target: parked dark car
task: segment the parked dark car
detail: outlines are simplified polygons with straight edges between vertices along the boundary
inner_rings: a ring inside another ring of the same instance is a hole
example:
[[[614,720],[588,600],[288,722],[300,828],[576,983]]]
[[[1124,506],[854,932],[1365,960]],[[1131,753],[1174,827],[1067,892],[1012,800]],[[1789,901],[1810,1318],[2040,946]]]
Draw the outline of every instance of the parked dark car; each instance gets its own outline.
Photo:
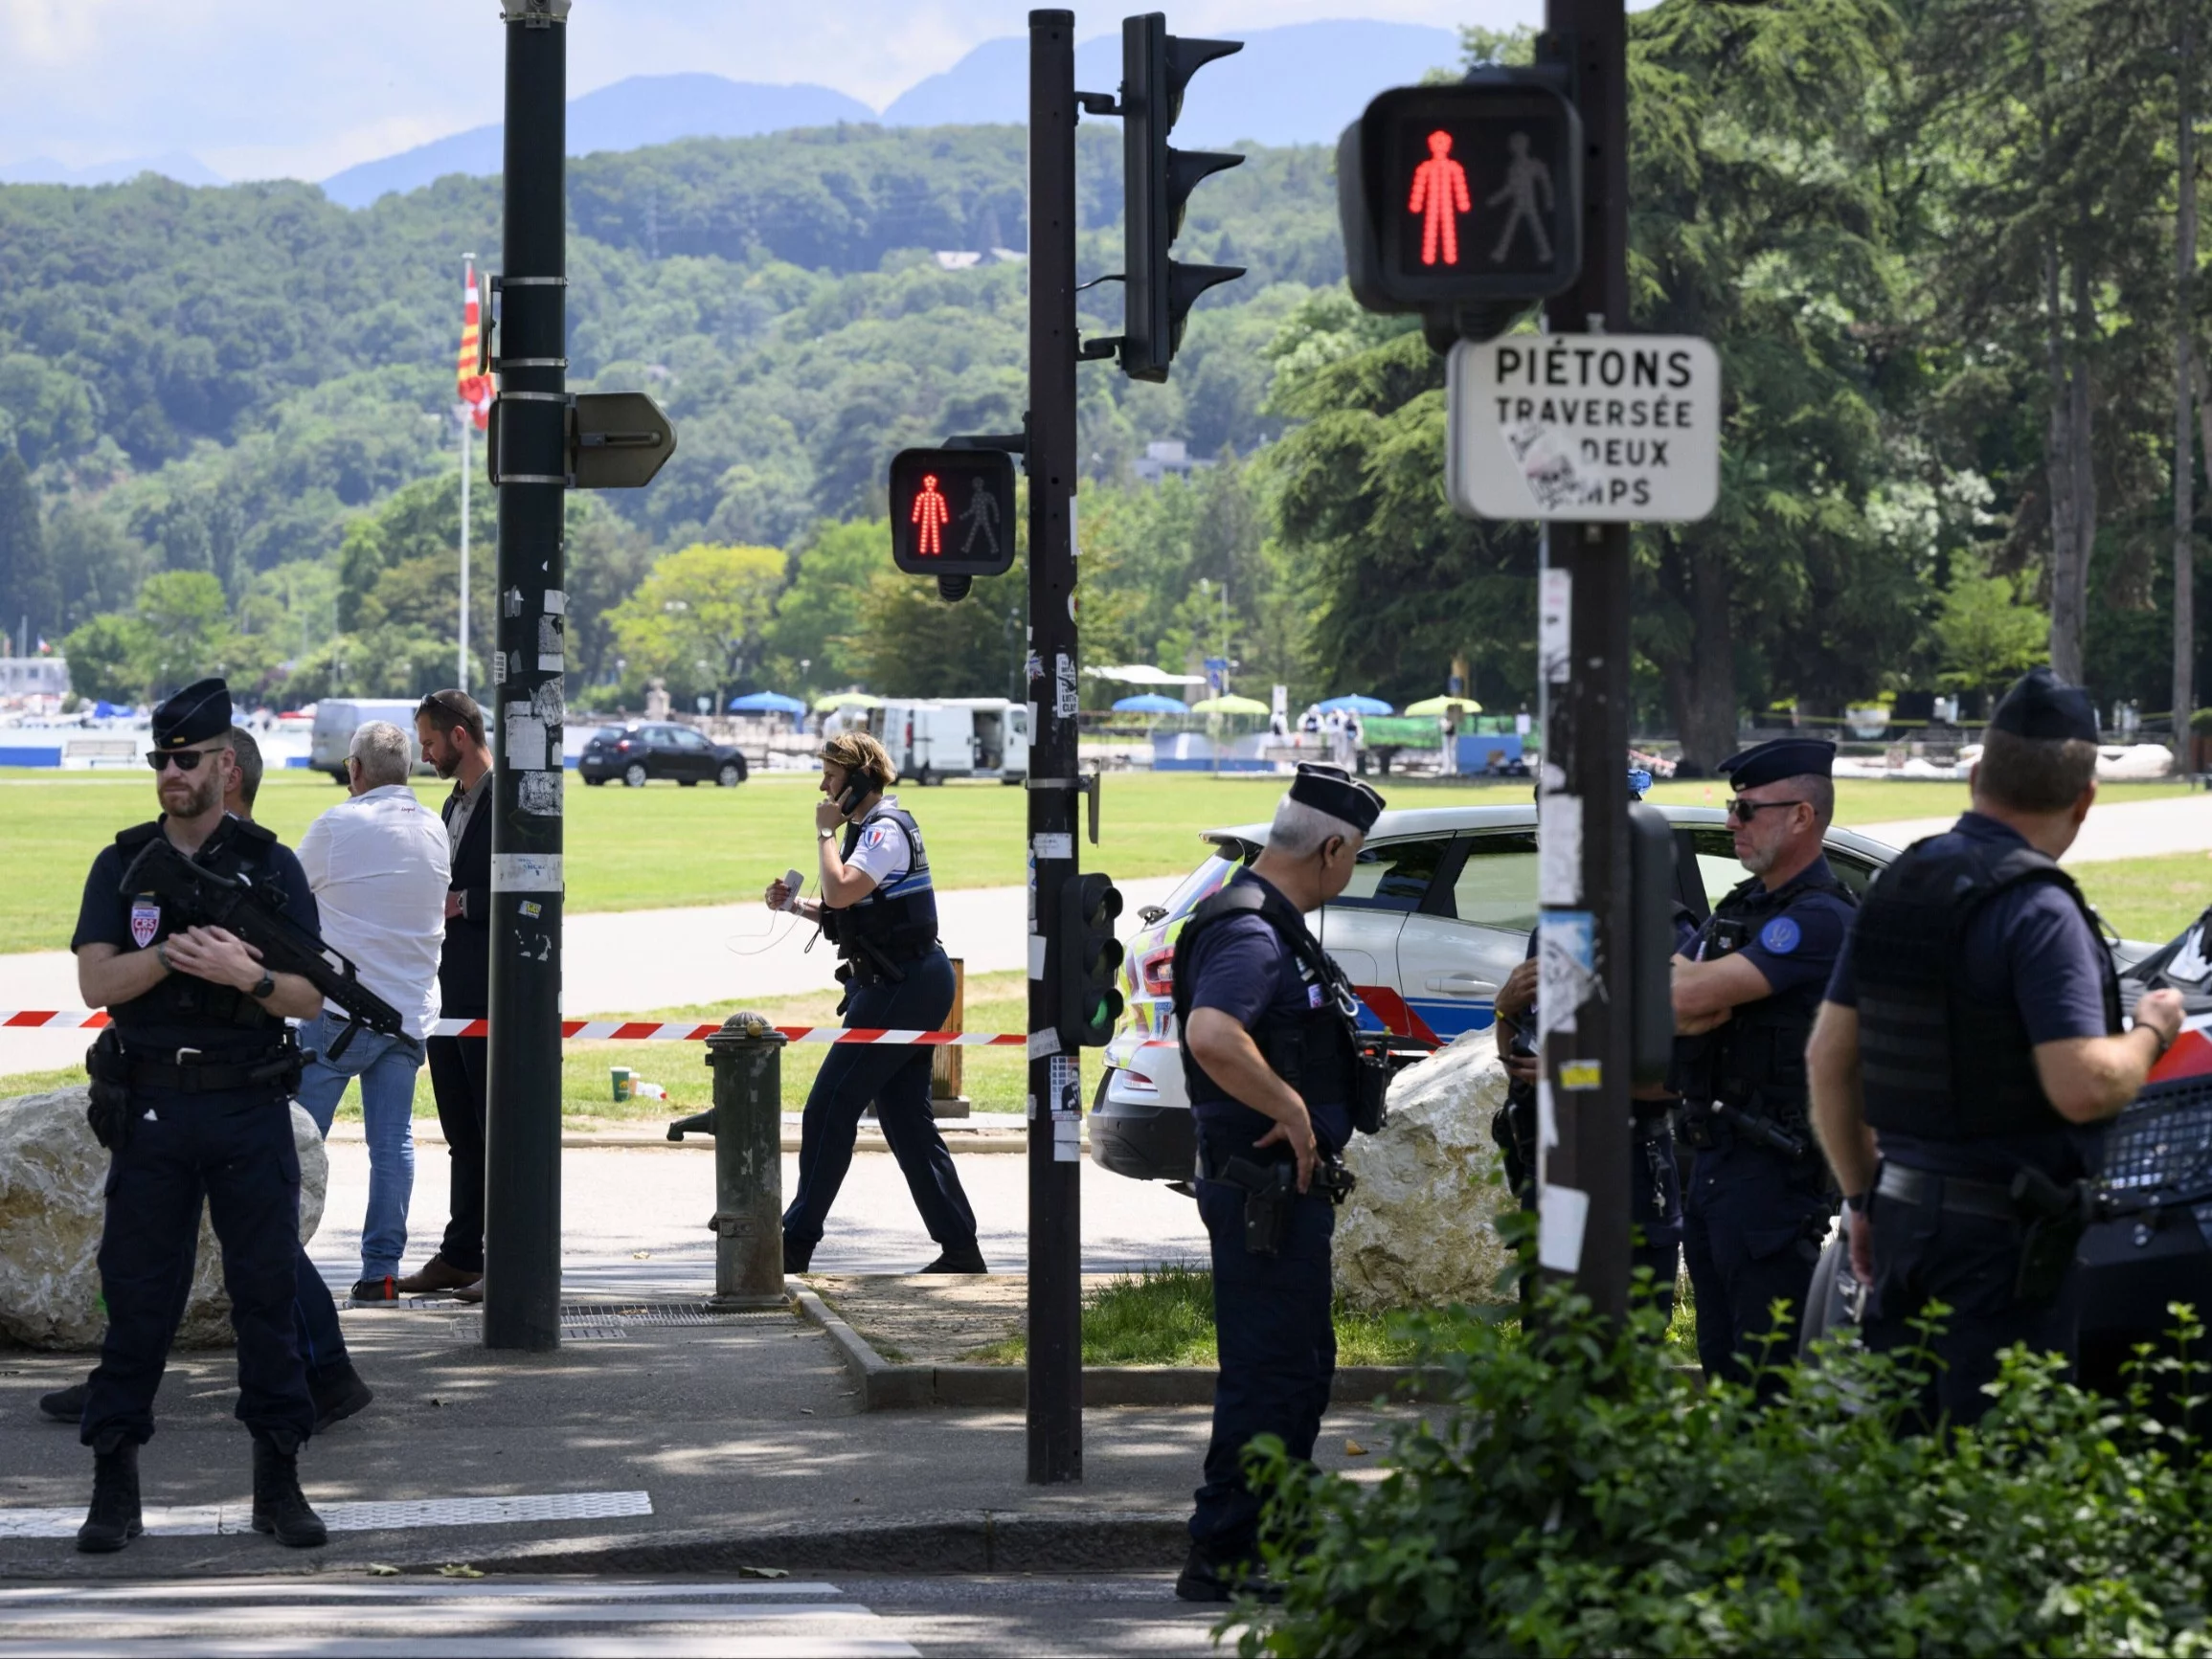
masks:
[[[619,777],[627,787],[638,788],[654,778],[672,779],[687,788],[708,780],[729,789],[745,782],[749,772],[743,753],[734,746],[714,744],[693,729],[670,723],[636,723],[623,727],[604,727],[594,733],[579,756],[578,773],[586,784],[597,786]]]

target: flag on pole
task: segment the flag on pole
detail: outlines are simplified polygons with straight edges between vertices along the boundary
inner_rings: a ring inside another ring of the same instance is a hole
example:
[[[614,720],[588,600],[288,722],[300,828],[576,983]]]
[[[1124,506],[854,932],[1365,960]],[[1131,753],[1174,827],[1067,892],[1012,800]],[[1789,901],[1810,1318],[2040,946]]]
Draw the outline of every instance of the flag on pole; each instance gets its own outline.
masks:
[[[460,401],[469,410],[476,429],[481,432],[487,427],[489,410],[496,392],[495,379],[490,373],[479,373],[481,327],[478,289],[471,265],[465,272],[464,317],[457,371],[457,392]]]

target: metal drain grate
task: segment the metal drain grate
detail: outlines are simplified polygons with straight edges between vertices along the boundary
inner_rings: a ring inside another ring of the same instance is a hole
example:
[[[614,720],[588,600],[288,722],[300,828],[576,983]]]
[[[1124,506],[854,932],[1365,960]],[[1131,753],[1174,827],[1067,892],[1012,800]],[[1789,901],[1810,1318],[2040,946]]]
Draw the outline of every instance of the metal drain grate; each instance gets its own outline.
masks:
[[[641,1302],[633,1303],[562,1303],[559,1329],[561,1341],[621,1340],[628,1337],[631,1327],[711,1327],[796,1317],[789,1310],[777,1309],[721,1312],[705,1303],[678,1302]],[[452,1340],[473,1342],[483,1340],[483,1315],[470,1313],[448,1320],[448,1335]]]
[[[559,1323],[560,1341],[620,1340],[627,1337],[629,1332],[622,1324],[602,1320],[572,1320],[564,1318]],[[454,1341],[476,1342],[483,1340],[484,1332],[482,1315],[469,1315],[450,1319],[447,1335]]]

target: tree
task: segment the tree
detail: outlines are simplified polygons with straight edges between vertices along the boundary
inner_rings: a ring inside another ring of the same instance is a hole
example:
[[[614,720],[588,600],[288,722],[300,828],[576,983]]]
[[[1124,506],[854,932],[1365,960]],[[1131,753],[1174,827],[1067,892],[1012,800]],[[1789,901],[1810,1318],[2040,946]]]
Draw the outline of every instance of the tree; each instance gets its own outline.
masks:
[[[696,544],[660,559],[635,593],[615,609],[610,617],[616,642],[628,659],[630,678],[662,675],[675,692],[712,692],[717,709],[723,705],[725,688],[746,680],[759,661],[776,596],[785,582],[785,555],[776,549]]]
[[[58,631],[61,616],[59,594],[48,558],[38,500],[23,460],[12,445],[0,452],[0,636],[5,636],[11,651],[25,622],[34,631]]]
[[[1006,575],[977,579],[967,598],[949,606],[939,598],[933,583],[893,572],[878,572],[863,600],[858,646],[869,684],[883,695],[899,697],[1019,696],[1027,603],[1026,564],[1019,563]]]
[[[779,596],[765,644],[772,672],[779,684],[797,692],[844,687],[867,677],[869,655],[863,634],[863,613],[871,579],[885,570],[891,539],[888,522],[879,519],[841,524],[821,523],[794,556],[791,583]]]
[[[124,705],[136,704],[145,694],[146,683],[141,665],[151,645],[146,625],[133,617],[110,614],[94,617],[68,635],[63,642],[72,690],[80,698]]]
[[[149,576],[140,590],[136,617],[144,631],[144,652],[135,663],[147,700],[158,700],[203,677],[224,673],[231,634],[227,602],[221,583],[210,572],[171,571]]]
[[[2033,602],[2020,576],[1991,572],[1986,565],[1962,556],[1954,561],[1954,575],[1933,627],[1947,666],[1943,684],[1956,689],[1979,692],[1996,689],[2030,668],[2047,660],[2051,628],[2049,616]]]

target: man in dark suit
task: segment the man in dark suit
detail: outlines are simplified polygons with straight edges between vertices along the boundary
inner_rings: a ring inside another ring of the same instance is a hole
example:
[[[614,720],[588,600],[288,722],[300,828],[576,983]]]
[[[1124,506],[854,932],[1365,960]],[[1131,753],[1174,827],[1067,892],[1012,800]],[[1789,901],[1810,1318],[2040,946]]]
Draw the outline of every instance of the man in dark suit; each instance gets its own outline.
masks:
[[[423,758],[456,786],[441,809],[451,847],[450,887],[445,904],[445,936],[439,974],[442,1019],[484,1019],[488,1013],[488,961],[493,778],[481,708],[466,693],[449,688],[432,694],[419,706],[415,722]],[[432,1036],[426,1045],[438,1112],[452,1161],[449,1222],[438,1252],[420,1270],[396,1282],[395,1289],[412,1294],[452,1292],[468,1301],[481,1300],[484,1267],[487,1039]]]

